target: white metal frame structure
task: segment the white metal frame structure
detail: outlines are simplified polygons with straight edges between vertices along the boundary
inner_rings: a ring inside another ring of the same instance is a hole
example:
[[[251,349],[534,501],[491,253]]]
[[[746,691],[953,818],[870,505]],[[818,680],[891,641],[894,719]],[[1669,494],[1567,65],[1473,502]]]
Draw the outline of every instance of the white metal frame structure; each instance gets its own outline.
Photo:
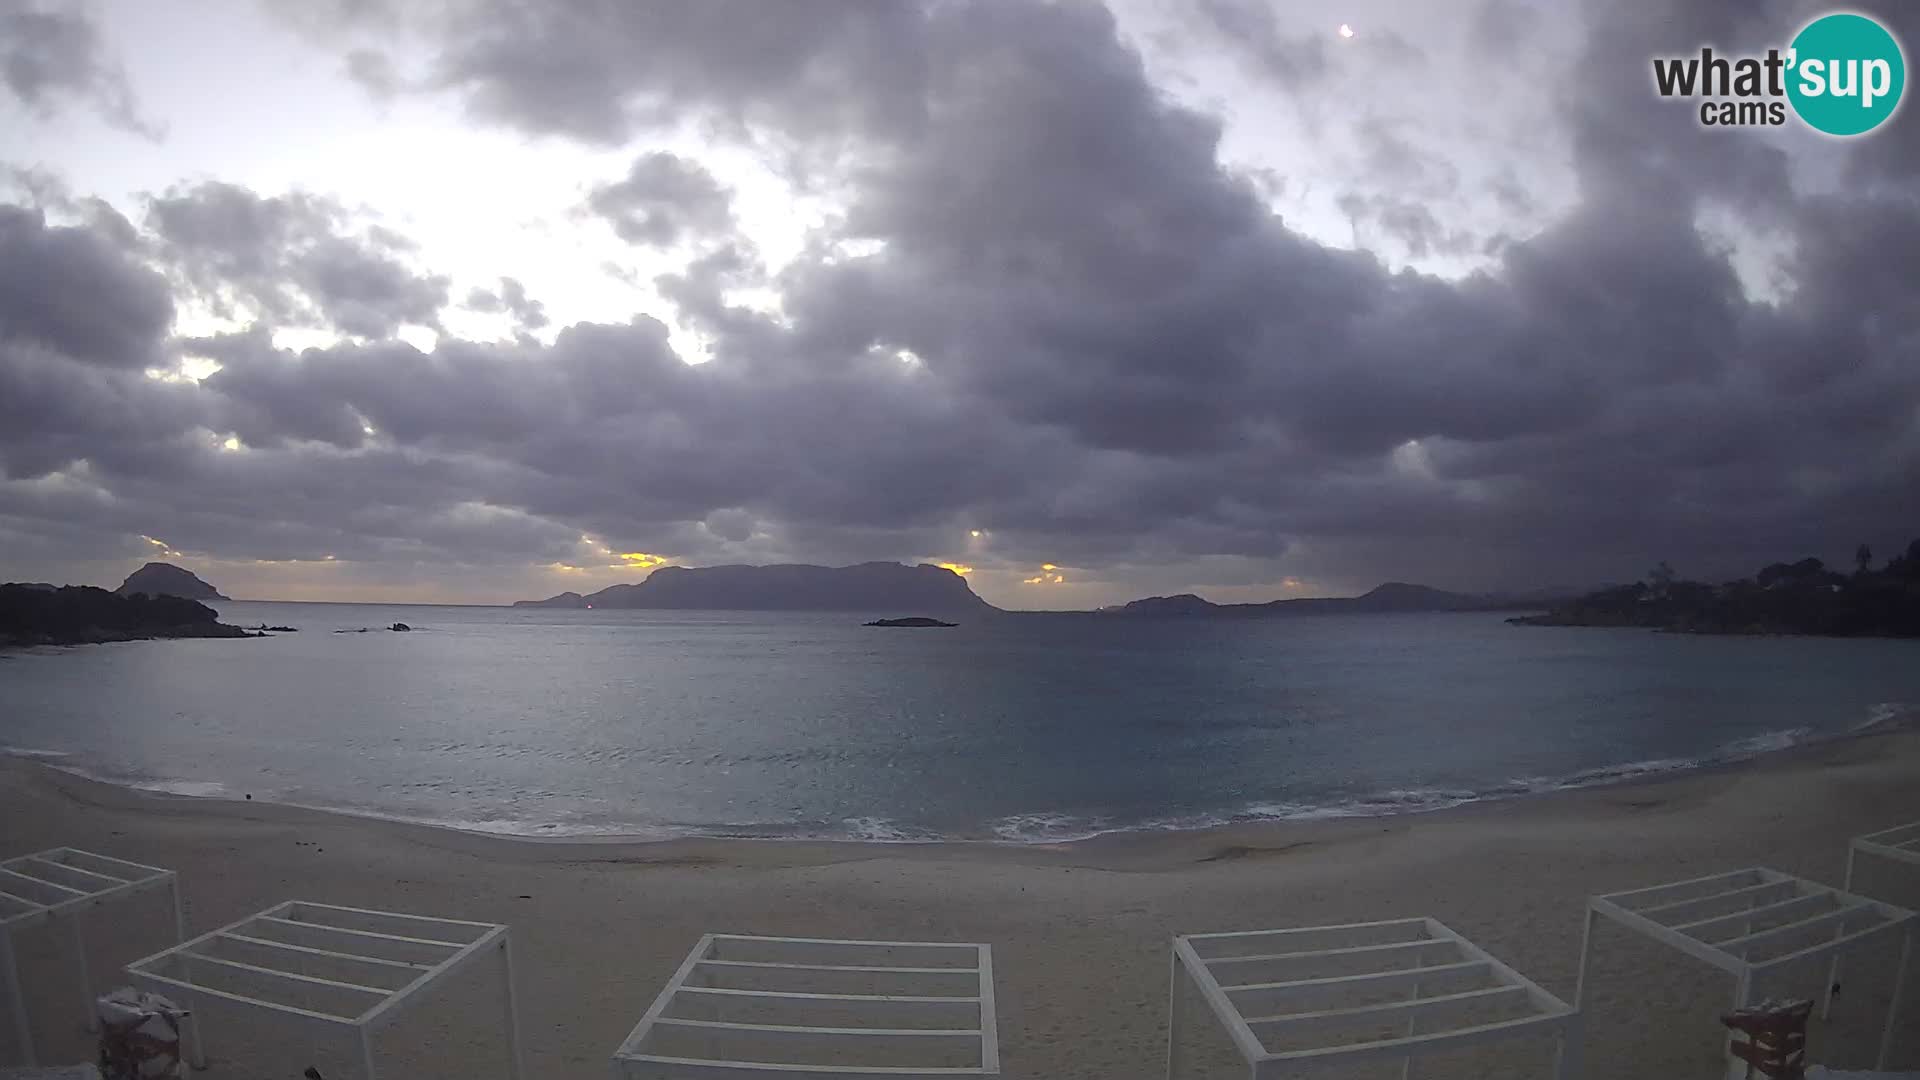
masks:
[[[0,861],[0,974],[13,1015],[16,1037],[27,1064],[34,1064],[35,1057],[26,1005],[15,962],[13,939],[14,932],[66,919],[79,959],[82,1014],[90,1030],[94,1025],[94,995],[90,978],[83,912],[161,888],[169,890],[174,916],[176,942],[184,939],[184,925],[177,875],[172,871],[66,847],[62,847]]]
[[[1227,1032],[1253,1080],[1304,1073],[1313,1067],[1399,1059],[1405,1078],[1417,1056],[1518,1037],[1551,1034],[1557,1039],[1555,1075],[1562,1080],[1578,1076],[1579,1015],[1573,1008],[1433,918],[1413,919],[1289,929],[1175,936],[1171,957],[1167,1077],[1178,1080],[1182,1069],[1183,972]],[[1273,1049],[1282,1039],[1305,1044],[1293,1049]]]
[[[1761,987],[1769,976],[1787,965],[1838,956],[1844,951],[1873,946],[1894,932],[1903,935],[1902,953],[1875,1069],[1883,1069],[1904,997],[1907,972],[1920,922],[1911,911],[1765,868],[1749,868],[1670,884],[1590,897],[1584,928],[1576,1007],[1584,1005],[1595,920],[1602,916],[1722,970],[1735,978],[1732,1006],[1736,1011],[1764,998]],[[1729,1077],[1742,1075],[1746,1064],[1729,1056]]]
[[[435,985],[491,954],[499,954],[511,1078],[521,1080],[523,1067],[510,939],[505,925],[363,909],[300,901],[288,901],[128,965],[127,972],[139,985],[192,1006],[215,1000],[261,1010],[352,1037],[366,1080],[377,1080],[371,1037]],[[196,1068],[206,1067],[198,1017],[187,1024],[188,1058]]]
[[[998,1076],[1000,1069],[991,951],[986,944],[843,940],[710,934],[703,936],[612,1058],[615,1080],[679,1080],[702,1076],[727,1080],[802,1080]]]
[[[1853,890],[1857,855],[1864,854],[1920,866],[1920,821],[1851,839],[1848,852],[1844,888],[1850,894]],[[1832,961],[1829,975],[1823,995],[1822,1019],[1829,1017],[1839,975],[1840,957],[1836,955]]]

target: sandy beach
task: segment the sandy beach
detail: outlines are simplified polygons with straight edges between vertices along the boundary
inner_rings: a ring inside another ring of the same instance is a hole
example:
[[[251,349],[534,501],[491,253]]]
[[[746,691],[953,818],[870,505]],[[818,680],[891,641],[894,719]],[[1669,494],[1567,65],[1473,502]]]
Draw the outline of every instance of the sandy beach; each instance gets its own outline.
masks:
[[[206,931],[288,898],[510,923],[518,956],[522,1032],[532,1078],[604,1078],[609,1056],[703,931],[987,942],[994,946],[1004,1073],[1021,1078],[1155,1078],[1163,1076],[1169,935],[1433,915],[1564,998],[1573,998],[1584,897],[1759,864],[1839,885],[1849,836],[1920,818],[1920,734],[1898,732],[1809,748],[1711,771],[1394,818],[1238,826],[1197,832],[1113,835],[1066,845],[874,844],[726,840],[563,842],[499,838],[255,803],[166,797],[99,784],[19,760],[0,761],[0,856],[67,844],[179,870],[191,934]],[[1589,1077],[1713,1077],[1729,979],[1604,924],[1585,1041]],[[393,1028],[378,1043],[388,1076],[504,1076],[496,986],[481,975]],[[212,1078],[296,1078],[307,1064],[351,1076],[341,1049],[217,1012],[206,1015]],[[88,1058],[64,937],[28,933],[20,944],[43,1061]],[[1891,988],[1891,964],[1878,956],[1850,971],[1832,1026],[1815,1025],[1813,1059],[1851,1068],[1869,1066]],[[164,900],[153,899],[95,933],[95,979],[106,986],[118,966],[168,943]],[[1546,1040],[1434,1060],[1415,1076],[1545,1075],[1552,1047]],[[1860,888],[1895,903],[1920,904],[1920,874],[1874,866]],[[1920,1003],[1910,1000],[1892,1063],[1920,1069]],[[1193,1052],[1210,1075],[1237,1075],[1212,1033]]]

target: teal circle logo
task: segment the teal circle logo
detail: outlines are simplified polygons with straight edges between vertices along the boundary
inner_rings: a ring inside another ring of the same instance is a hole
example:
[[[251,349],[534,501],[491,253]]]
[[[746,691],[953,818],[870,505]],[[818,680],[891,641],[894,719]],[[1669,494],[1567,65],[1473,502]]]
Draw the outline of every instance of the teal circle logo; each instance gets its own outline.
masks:
[[[1818,18],[1802,29],[1790,45],[1788,96],[1796,113],[1810,126],[1832,136],[1854,136],[1873,130],[1892,116],[1899,106],[1905,85],[1905,62],[1901,46],[1891,33],[1872,18],[1852,13],[1835,13]]]

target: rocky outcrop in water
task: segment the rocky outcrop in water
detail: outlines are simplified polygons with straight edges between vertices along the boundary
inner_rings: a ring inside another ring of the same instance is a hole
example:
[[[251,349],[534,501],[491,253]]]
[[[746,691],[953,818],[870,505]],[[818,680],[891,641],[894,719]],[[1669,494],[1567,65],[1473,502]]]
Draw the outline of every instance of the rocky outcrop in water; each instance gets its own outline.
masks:
[[[116,592],[124,597],[142,593],[150,596],[165,596],[196,600],[230,600],[211,585],[184,569],[167,563],[149,562],[128,576]]]

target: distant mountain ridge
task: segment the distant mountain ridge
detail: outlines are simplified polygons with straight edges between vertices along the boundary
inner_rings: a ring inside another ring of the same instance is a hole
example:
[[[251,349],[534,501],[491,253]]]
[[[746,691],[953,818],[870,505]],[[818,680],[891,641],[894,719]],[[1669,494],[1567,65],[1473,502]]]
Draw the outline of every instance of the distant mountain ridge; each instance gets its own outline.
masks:
[[[1100,611],[1121,616],[1166,618],[1259,617],[1343,613],[1401,613],[1483,611],[1532,609],[1550,606],[1552,598],[1541,594],[1462,594],[1404,582],[1386,582],[1359,596],[1288,599],[1261,603],[1217,604],[1191,593],[1141,599]]]
[[[541,607],[682,610],[760,610],[942,613],[998,610],[974,593],[964,577],[938,565],[873,562],[831,568],[804,564],[732,565],[698,568],[670,566],[657,568],[639,583],[614,585],[590,594],[565,592],[544,600],[515,602],[514,607]]]
[[[167,563],[149,562],[128,576],[115,592],[123,597],[143,593],[150,596],[168,596],[194,600],[231,600],[211,585],[185,569]]]

